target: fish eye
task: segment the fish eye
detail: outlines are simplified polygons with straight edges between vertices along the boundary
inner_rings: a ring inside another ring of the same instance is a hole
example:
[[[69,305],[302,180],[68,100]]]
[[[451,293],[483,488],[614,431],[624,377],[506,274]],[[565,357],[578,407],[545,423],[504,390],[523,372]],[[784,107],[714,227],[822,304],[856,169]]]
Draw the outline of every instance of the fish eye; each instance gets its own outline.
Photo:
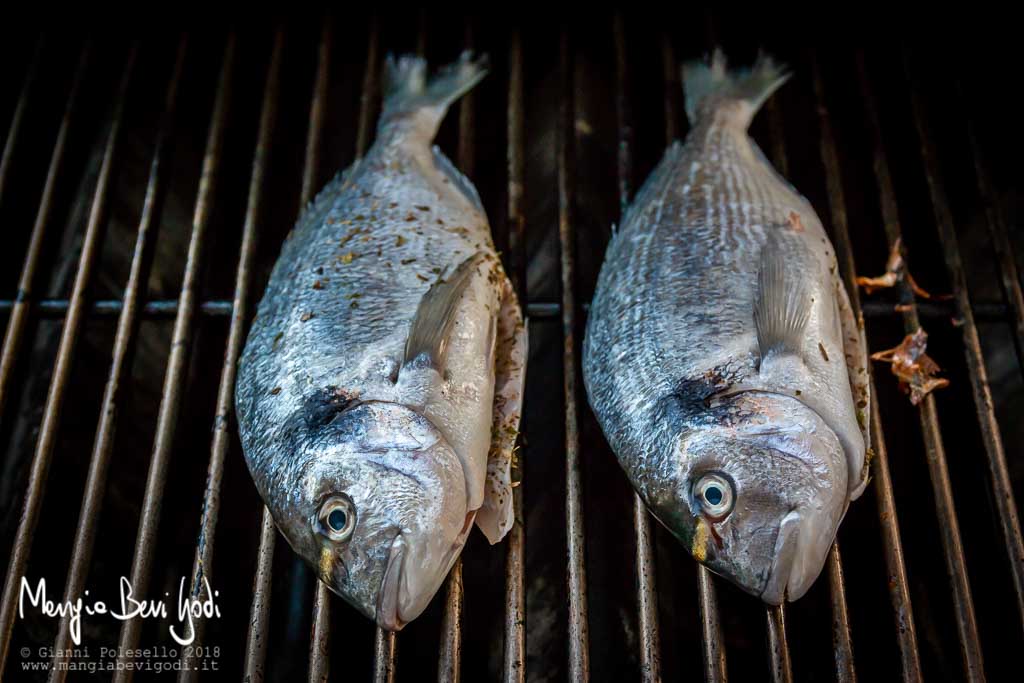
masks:
[[[356,514],[354,506],[347,497],[340,495],[335,495],[326,500],[321,507],[318,517],[317,531],[334,541],[339,542],[347,541],[351,536],[354,530],[356,521]]]
[[[733,486],[730,480],[720,473],[712,472],[704,475],[699,479],[694,487],[693,492],[695,498],[705,514],[714,519],[722,519],[731,512],[734,500],[734,493]]]
[[[343,531],[347,524],[347,514],[338,507],[330,512],[327,519],[328,525],[334,533]]]

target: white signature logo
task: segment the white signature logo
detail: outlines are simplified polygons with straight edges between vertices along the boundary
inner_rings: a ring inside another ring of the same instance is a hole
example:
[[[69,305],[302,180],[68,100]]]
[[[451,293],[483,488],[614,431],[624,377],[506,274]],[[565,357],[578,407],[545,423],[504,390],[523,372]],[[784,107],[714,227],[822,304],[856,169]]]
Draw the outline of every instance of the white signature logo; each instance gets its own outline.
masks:
[[[22,577],[19,605],[19,617],[24,618],[26,596],[31,607],[38,607],[43,614],[50,617],[70,617],[70,634],[75,645],[81,645],[81,616],[107,615],[122,621],[137,618],[168,619],[168,610],[164,600],[139,600],[134,598],[131,583],[127,577],[120,578],[120,609],[110,608],[102,601],[87,603],[81,597],[74,601],[55,602],[48,598],[45,579],[40,578],[33,593],[27,577]],[[177,614],[178,625],[185,626],[182,636],[178,634],[173,623],[169,628],[170,634],[179,645],[190,645],[195,637],[194,623],[196,619],[221,618],[220,610],[214,600],[220,591],[213,591],[204,576],[203,584],[207,598],[203,600],[187,596],[186,579],[182,576],[179,586]],[[84,597],[90,593],[86,589]]]

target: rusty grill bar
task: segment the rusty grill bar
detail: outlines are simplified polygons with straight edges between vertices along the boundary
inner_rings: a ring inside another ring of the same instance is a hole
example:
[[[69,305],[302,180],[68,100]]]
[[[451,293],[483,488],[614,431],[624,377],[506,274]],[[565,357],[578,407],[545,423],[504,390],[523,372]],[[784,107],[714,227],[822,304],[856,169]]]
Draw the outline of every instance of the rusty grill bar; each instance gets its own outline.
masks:
[[[63,327],[0,603],[0,671],[15,677],[10,650],[21,578],[25,573],[49,475],[79,336],[87,320],[117,316],[117,330],[68,567],[65,600],[81,594],[87,579],[113,452],[117,410],[143,319],[175,319],[132,564],[132,586],[141,595],[149,588],[161,510],[198,316],[228,318],[229,326],[218,388],[203,504],[190,581],[191,596],[206,598],[206,579],[214,574],[214,542],[231,433],[234,379],[245,330],[254,309],[252,283],[282,87],[282,75],[291,45],[279,26],[270,44],[231,300],[202,298],[200,271],[216,201],[224,141],[233,117],[254,115],[247,111],[229,112],[232,85],[240,69],[234,33],[226,38],[207,135],[184,274],[178,300],[144,298],[154,255],[154,238],[168,184],[169,152],[189,40],[181,37],[166,88],[127,282],[121,300],[96,300],[88,294],[100,251],[116,169],[122,118],[134,79],[136,47],[128,53],[110,113],[104,150],[70,298],[39,298],[32,295],[58,186],[95,46],[85,42],[55,139],[15,295],[0,302],[7,319],[0,371],[0,415],[6,407],[32,317],[63,319]],[[561,322],[565,442],[566,672],[571,681],[591,677],[590,621],[585,517],[587,450],[580,441],[579,341],[587,305],[577,299],[577,103],[583,91],[574,39],[566,28],[557,33],[558,108],[554,150],[555,186],[544,189],[556,197],[560,300],[528,299],[525,190],[527,145],[525,69],[533,48],[513,26],[502,44],[485,44],[474,21],[465,21],[462,45],[507,51],[507,73],[491,75],[505,83],[507,216],[493,228],[507,237],[506,266],[528,318],[536,323]],[[903,62],[910,88],[910,108],[937,234],[953,290],[953,302],[916,300],[907,282],[899,283],[899,313],[907,334],[921,328],[921,320],[957,320],[999,525],[1020,619],[1024,625],[1024,542],[982,350],[978,321],[1009,323],[1019,363],[1024,363],[1024,298],[1006,221],[996,203],[973,123],[968,116],[964,129],[1005,301],[970,301],[965,267],[927,115],[908,54]],[[982,645],[936,400],[928,395],[918,409],[965,679],[985,679]],[[874,453],[870,463],[889,598],[903,681],[922,680],[921,658],[881,411],[876,400],[869,417]],[[860,301],[841,159],[817,54],[808,54],[828,212],[818,207],[832,238],[857,321],[892,319],[898,311],[887,301]],[[663,652],[679,635],[660,630],[658,585],[675,578],[658,575],[656,527],[638,495],[632,493],[637,663],[643,681],[661,681]],[[507,683],[527,680],[527,621],[524,486],[513,489],[515,522],[505,544],[501,676]],[[614,56],[615,183],[620,217],[634,193],[634,102],[653,93],[632,91],[627,22],[617,13],[608,25],[608,49]],[[238,656],[246,681],[262,681],[266,675],[276,531],[265,507],[262,512],[244,657]],[[317,190],[335,60],[334,21],[328,17],[320,31],[304,152],[299,206],[307,206]],[[848,74],[857,83],[870,136],[875,188],[888,246],[900,244],[903,234],[878,104],[862,53]],[[725,620],[716,577],[698,565],[695,623],[700,636],[705,680],[728,681]],[[840,681],[857,680],[847,586],[838,544],[833,545],[822,580],[828,583],[835,678]],[[461,680],[463,648],[464,578],[461,558],[454,566],[444,589],[437,677],[444,682]],[[371,17],[353,141],[357,159],[370,145],[379,89],[382,25]],[[786,634],[795,624],[792,609],[768,608],[764,614],[768,677],[777,682],[793,681],[801,663]],[[307,679],[320,682],[341,676],[330,669],[332,596],[323,583],[314,582]],[[39,87],[40,39],[23,75],[0,161],[0,208],[18,171],[14,151],[32,95]],[[662,71],[665,142],[680,138],[676,50],[666,32],[654,43]],[[477,99],[471,93],[458,106],[457,165],[472,179],[476,166]],[[396,664],[399,637],[376,628],[372,655],[374,681],[389,682],[403,676]],[[766,108],[770,158],[784,176],[789,169],[782,104],[773,98]],[[70,639],[69,618],[60,619],[50,681],[64,681],[67,672],[59,668]],[[128,619],[120,632],[122,650],[140,645],[141,622]],[[416,19],[416,50],[425,53],[428,31],[426,11]],[[179,681],[197,680],[197,671],[182,670]],[[120,670],[114,680],[130,681],[133,673]],[[195,644],[206,642],[200,620]],[[871,392],[878,397],[872,369]]]
[[[876,399],[871,406],[870,426],[873,451],[872,473],[875,478],[880,522],[890,580],[890,593],[901,653],[904,680],[920,680],[921,676],[913,617],[910,607],[910,600],[902,549],[879,407]],[[825,169],[834,240],[843,281],[850,293],[850,303],[858,323],[863,331],[863,315],[859,289],[856,285],[852,246],[850,242],[845,202],[839,170],[839,164],[824,94],[822,77],[816,60],[812,56],[813,84],[818,106],[821,142],[820,146],[822,162]],[[830,581],[835,585],[842,586],[841,564],[830,561]],[[869,366],[871,394],[877,398],[873,369]],[[847,628],[844,634],[848,642],[849,632]]]
[[[640,633],[640,652],[641,674],[644,681],[661,681],[660,640],[656,595],[656,570],[650,516],[639,494],[634,492],[633,499],[633,519],[636,541],[637,608]],[[618,129],[618,159],[617,176],[620,200],[620,217],[627,209],[632,191],[631,183],[633,170],[631,149],[632,135],[625,34],[622,15],[616,14],[613,27],[616,59],[616,109]],[[666,139],[669,144],[673,138],[672,124],[666,123]],[[666,101],[666,122],[673,121],[670,101]]]

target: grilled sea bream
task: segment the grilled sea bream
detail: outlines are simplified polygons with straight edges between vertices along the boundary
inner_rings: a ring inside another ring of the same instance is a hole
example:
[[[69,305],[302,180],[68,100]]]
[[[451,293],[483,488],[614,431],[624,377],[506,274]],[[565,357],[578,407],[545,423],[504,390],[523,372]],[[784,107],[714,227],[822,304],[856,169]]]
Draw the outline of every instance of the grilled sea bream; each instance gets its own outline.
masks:
[[[423,612],[457,558],[475,521],[492,544],[500,540],[512,525],[510,465],[519,419],[527,341],[518,302],[494,250],[486,216],[474,187],[431,142],[449,105],[484,77],[484,65],[466,55],[428,81],[423,60],[412,57],[388,60],[384,106],[373,148],[324,188],[298,221],[275,266],[241,358],[236,389],[236,407],[244,454],[258,489],[284,537],[334,591],[386,629],[397,630]]]
[[[747,133],[748,125],[761,104],[787,77],[769,58],[761,58],[750,71],[726,71],[724,56],[717,51],[710,64],[688,64],[683,70],[687,114],[692,126],[684,144],[674,143],[645,184],[610,243],[589,315],[583,361],[586,388],[594,411],[623,468],[651,511],[704,565],[772,605],[801,597],[819,574],[849,502],[859,496],[866,484],[868,393],[865,348],[836,267],[835,253],[812,206],[775,171]]]

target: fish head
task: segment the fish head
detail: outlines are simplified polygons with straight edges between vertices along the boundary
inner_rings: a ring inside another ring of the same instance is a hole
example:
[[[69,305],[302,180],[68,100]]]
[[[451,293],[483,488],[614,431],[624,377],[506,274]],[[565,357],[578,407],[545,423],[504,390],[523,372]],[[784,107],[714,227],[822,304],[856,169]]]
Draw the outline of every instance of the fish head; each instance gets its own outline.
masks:
[[[847,506],[847,463],[839,438],[817,413],[796,398],[761,392],[745,392],[729,397],[714,410],[718,418],[681,439],[676,505],[685,509],[687,533],[683,536],[696,560],[771,605],[799,598],[810,588],[822,569]]]
[[[465,474],[456,453],[430,421],[410,408],[393,403],[367,402],[343,410],[305,447],[289,494],[272,514],[293,548],[311,565],[330,588],[386,630],[397,631],[420,614],[437,591],[466,541],[475,513],[467,511]]]

